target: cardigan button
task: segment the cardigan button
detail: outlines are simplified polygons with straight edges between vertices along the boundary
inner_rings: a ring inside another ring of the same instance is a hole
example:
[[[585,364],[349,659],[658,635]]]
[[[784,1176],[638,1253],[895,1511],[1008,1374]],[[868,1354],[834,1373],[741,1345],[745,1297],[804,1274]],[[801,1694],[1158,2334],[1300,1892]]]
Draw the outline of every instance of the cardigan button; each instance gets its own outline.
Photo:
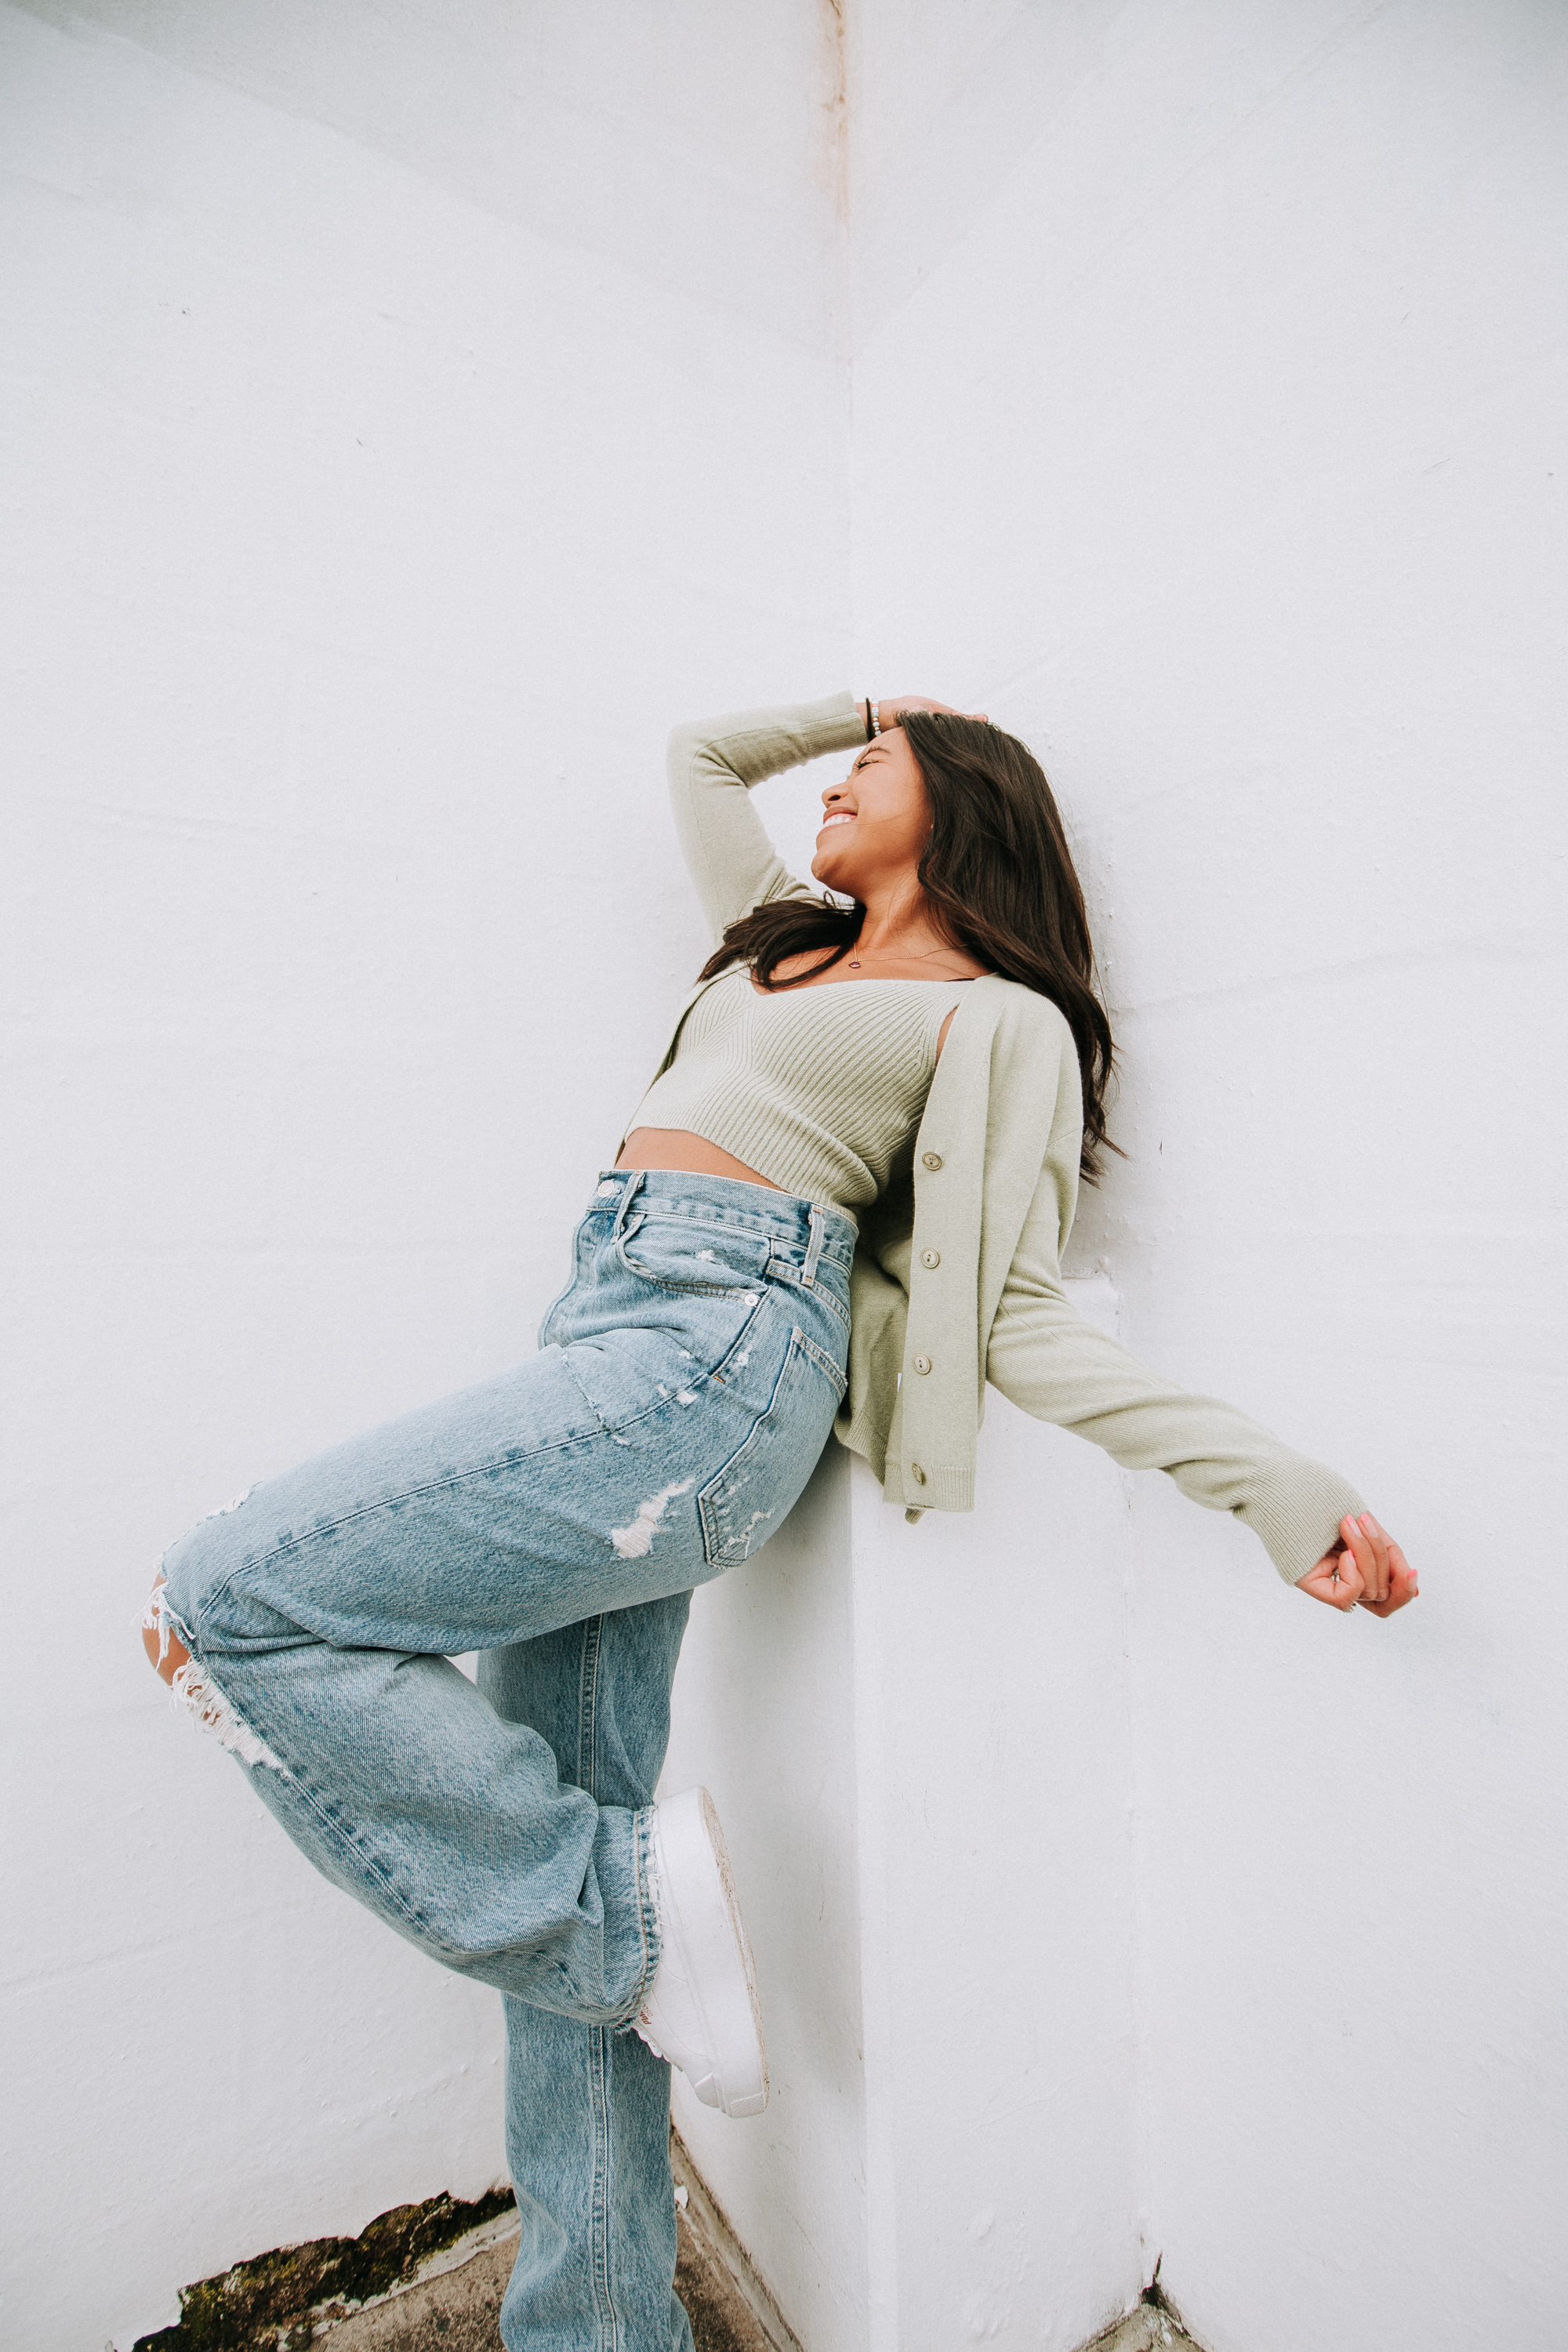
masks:
[[[910,1475],[917,1484],[923,1486],[927,1482],[927,1475],[923,1467],[917,1462],[912,1462],[910,1465]]]
[[[923,1266],[933,1269],[941,1265],[941,1253],[932,1247],[921,1251],[921,1261]]]
[[[917,1374],[928,1374],[931,1369],[931,1359],[921,1353],[913,1358],[913,1368]]]
[[[932,1171],[941,1170],[943,1164],[942,1155],[934,1151],[927,1151],[922,1156],[923,1165]]]

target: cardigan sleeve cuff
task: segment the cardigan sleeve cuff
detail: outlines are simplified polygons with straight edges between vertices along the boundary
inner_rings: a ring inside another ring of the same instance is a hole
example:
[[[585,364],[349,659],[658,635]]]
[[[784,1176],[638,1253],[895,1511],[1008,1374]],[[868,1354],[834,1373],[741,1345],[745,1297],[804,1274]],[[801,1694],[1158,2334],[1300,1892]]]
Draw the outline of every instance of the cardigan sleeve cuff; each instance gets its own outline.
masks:
[[[1235,1514],[1260,1538],[1282,1579],[1294,1587],[1340,1540],[1339,1522],[1343,1516],[1357,1516],[1367,1507],[1357,1491],[1334,1471],[1309,1457],[1287,1453],[1260,1478],[1257,1491],[1236,1508]]]
[[[818,701],[801,706],[795,715],[802,733],[811,746],[809,756],[815,758],[843,750],[863,746],[866,740],[865,722],[862,707],[847,690]]]

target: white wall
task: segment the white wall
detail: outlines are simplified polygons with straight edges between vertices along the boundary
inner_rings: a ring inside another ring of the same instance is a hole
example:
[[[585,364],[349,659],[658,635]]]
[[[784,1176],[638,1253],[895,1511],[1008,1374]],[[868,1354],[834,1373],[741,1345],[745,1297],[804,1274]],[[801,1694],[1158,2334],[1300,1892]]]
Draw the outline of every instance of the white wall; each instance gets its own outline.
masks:
[[[857,1576],[852,1578],[849,1458],[832,1446],[786,1525],[753,1560],[698,1591],[679,1673],[666,1790],[706,1783],[721,1812],[756,1958],[765,2023],[772,2096],[763,2117],[739,2125],[700,2105],[678,2074],[671,2081],[678,2123],[705,2179],[717,2189],[731,2224],[809,2352],[829,2352],[864,2343],[868,2277],[859,1822],[857,1813]]]
[[[1561,1424],[1560,789],[1546,750],[1560,730],[1563,12],[1553,5],[859,0],[849,19],[851,274],[846,278],[831,7],[379,5],[0,5],[6,740],[16,815],[8,913],[10,1156],[7,1542],[13,1622],[47,1624],[50,1672],[14,1677],[4,1764],[14,1796],[5,2037],[16,2087],[6,2332],[50,2352],[160,2325],[182,2281],[500,2168],[496,2004],[449,1981],[313,1879],[216,1750],[167,1717],[129,1626],[163,1544],[250,1477],[527,1349],[573,1218],[701,949],[658,773],[668,717],[845,683],[977,698],[1040,750],[1073,824],[1123,1047],[1120,1163],[1079,1221],[1084,1299],[1154,1363],[1242,1402],[1355,1475],[1426,1571],[1417,1611],[1346,1624],[1284,1591],[1250,1539],[993,1402],[974,1517],[910,1528],[834,1459],[788,1533],[695,1608],[670,1776],[710,1780],[733,1842],[767,1997],[777,2099],[761,2126],[681,2122],[810,2352],[942,2352],[970,2339],[1066,2352],[1161,2273],[1213,2352],[1552,2346],[1561,2146],[1563,1792],[1551,1734],[1565,1647],[1548,1454]],[[799,856],[812,777],[767,789],[768,815]]]
[[[1075,1262],[1112,1275],[1130,1344],[1192,1385],[1225,1392],[1356,1477],[1426,1574],[1420,1607],[1389,1624],[1342,1621],[1285,1592],[1252,1540],[1140,1481],[1131,1566],[1131,1688],[1106,1674],[1103,1701],[1131,1719],[1142,2254],[1215,2352],[1554,2344],[1564,2160],[1562,1550],[1562,928],[1563,107],[1568,19],[1531,5],[947,7],[866,0],[851,20],[858,676],[978,702],[1036,744],[1066,803],[1089,886],[1124,1058],[1118,1133],[1131,1155],[1081,1214]],[[940,1544],[967,1597],[899,1687],[917,1721],[948,1694],[980,1803],[1015,1782],[984,1747],[999,1722],[1019,1739],[1063,1641],[1093,1679],[1100,1654],[1057,1614],[1079,1557],[1059,1519],[1052,1449],[994,1420],[983,1442],[984,1512],[968,1535],[918,1531],[917,1591]],[[968,2245],[945,2107],[942,2130],[905,2142],[898,2181],[922,2252],[898,2341],[912,2352],[962,2337]],[[1065,2100],[1016,2173],[1020,2216],[1103,2126]],[[1108,1796],[1092,1741],[1061,1769],[1041,1738],[1039,1810],[1092,1818]],[[1099,1882],[1080,1866],[1042,1939],[1042,1993],[1071,1969]],[[984,2284],[998,2343],[1056,2342],[998,2264]],[[954,1884],[947,1860],[903,1886],[906,1925]],[[993,1597],[1014,1599],[1027,1562],[1037,1597],[998,1643]],[[996,2031],[1031,2016],[1002,1972],[991,1996]]]
[[[929,1518],[911,1529],[861,1466],[855,1486],[870,2305],[864,2341],[876,2352],[984,2341],[1068,2352],[1136,2300],[1144,2281],[1139,2232],[1131,1863],[1131,1729],[1127,1685],[1126,1482],[1104,1459],[994,1398],[985,1432],[985,1491],[973,1519]]]
[[[12,1627],[31,1643],[6,1706],[7,2340],[46,2352],[132,2339],[170,2319],[178,2285],[288,2239],[353,2230],[395,2201],[483,2189],[500,2172],[499,2002],[429,1965],[312,1876],[216,1749],[168,1716],[132,1627],[162,1549],[194,1518],[268,1469],[527,1352],[589,1181],[618,1134],[702,946],[663,803],[662,739],[673,717],[755,697],[823,691],[847,675],[846,444],[830,73],[811,14],[791,5],[445,6],[70,4],[0,12],[0,307],[7,799],[7,1559]]]

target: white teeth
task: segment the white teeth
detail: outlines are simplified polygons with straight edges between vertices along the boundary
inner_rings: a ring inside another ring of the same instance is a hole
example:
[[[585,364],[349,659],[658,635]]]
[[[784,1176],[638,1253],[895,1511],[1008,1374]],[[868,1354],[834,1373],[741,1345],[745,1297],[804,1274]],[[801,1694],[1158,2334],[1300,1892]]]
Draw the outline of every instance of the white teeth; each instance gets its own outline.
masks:
[[[826,816],[820,830],[825,830],[836,825],[845,824],[854,820],[850,813],[837,813]]]

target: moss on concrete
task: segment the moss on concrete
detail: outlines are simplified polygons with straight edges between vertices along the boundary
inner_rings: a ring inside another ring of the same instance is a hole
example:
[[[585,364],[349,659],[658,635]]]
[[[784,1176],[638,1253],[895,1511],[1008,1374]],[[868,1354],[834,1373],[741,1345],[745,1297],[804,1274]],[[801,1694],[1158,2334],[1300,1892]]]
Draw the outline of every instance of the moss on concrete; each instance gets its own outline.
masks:
[[[470,2231],[511,2208],[510,2189],[496,2189],[469,2203],[443,2195],[420,2204],[395,2208],[374,2219],[358,2237],[323,2239],[274,2250],[184,2288],[180,2293],[181,2317],[174,2326],[137,2340],[133,2352],[306,2352],[320,2326],[410,2281],[425,2263]]]

